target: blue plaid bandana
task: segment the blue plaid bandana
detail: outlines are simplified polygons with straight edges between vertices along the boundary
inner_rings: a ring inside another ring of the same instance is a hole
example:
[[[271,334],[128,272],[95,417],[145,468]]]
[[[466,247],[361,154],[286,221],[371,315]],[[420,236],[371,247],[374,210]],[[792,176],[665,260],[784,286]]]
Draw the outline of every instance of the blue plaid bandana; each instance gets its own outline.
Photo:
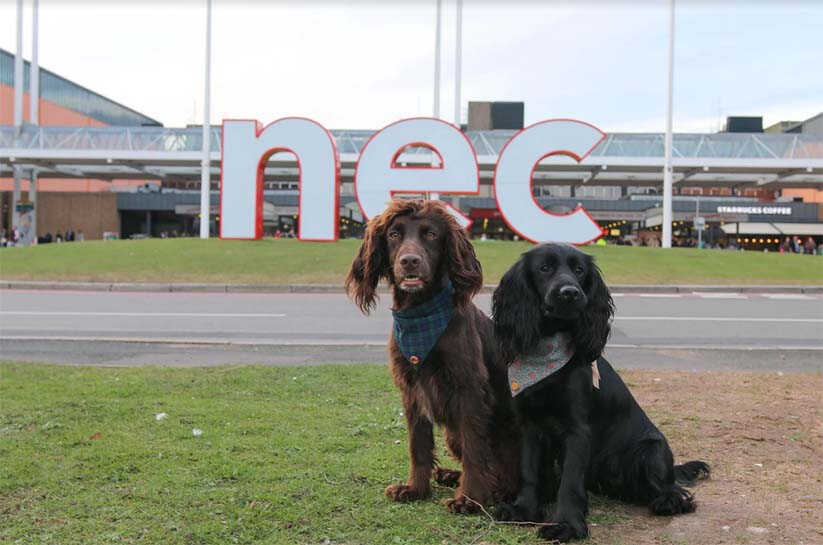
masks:
[[[394,339],[401,352],[415,368],[422,364],[449,324],[455,313],[453,298],[455,291],[450,281],[447,286],[428,301],[414,307],[401,311],[392,311],[394,321],[393,326]]]
[[[513,397],[559,370],[572,359],[573,351],[571,344],[571,338],[567,333],[559,332],[551,336],[541,339],[536,350],[530,354],[521,356],[509,365],[508,371],[510,390]]]

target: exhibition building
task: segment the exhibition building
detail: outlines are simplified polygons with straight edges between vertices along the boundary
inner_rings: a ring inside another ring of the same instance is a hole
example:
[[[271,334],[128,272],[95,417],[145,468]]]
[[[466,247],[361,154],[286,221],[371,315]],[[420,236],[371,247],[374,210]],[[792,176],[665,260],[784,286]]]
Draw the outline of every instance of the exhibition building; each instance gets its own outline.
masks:
[[[3,232],[12,232],[14,211],[36,208],[35,235],[39,242],[68,230],[84,233],[85,239],[190,236],[199,234],[202,127],[167,128],[159,121],[41,67],[40,71],[38,120],[28,119],[30,81],[27,61],[24,71],[24,118],[18,131],[12,118],[14,90],[14,55],[0,48],[0,200]],[[694,245],[698,238],[715,247],[732,246],[755,250],[776,250],[785,237],[811,237],[818,244],[823,242],[823,112],[804,120],[784,121],[764,128],[761,117],[728,117],[723,132],[673,135],[674,178],[672,232],[674,245]],[[535,201],[546,211],[561,215],[582,206],[604,231],[607,242],[658,245],[661,231],[663,133],[608,133],[583,162],[564,157],[547,157],[534,168],[531,183]],[[508,102],[469,102],[467,123],[461,128],[476,152],[481,188],[477,195],[441,195],[474,221],[469,231],[476,238],[509,239],[516,236],[501,216],[494,193],[493,176],[503,146],[524,127],[525,104]],[[263,172],[263,220],[265,236],[294,236],[298,228],[299,165],[292,153],[271,154]],[[330,130],[339,156],[339,236],[361,236],[364,219],[354,190],[354,175],[360,151],[376,130]],[[211,126],[211,233],[218,234],[220,218],[221,126]],[[428,163],[434,151],[422,146],[404,149],[404,160]],[[14,171],[22,178],[19,197],[14,196]]]

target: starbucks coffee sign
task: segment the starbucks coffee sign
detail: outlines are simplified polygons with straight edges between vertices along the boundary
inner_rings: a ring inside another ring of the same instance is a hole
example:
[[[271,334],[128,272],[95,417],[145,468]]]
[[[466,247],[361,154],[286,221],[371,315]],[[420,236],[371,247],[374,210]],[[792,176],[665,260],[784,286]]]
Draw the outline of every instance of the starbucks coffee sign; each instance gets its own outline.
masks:
[[[770,215],[792,215],[792,208],[785,206],[717,206],[717,213],[736,214]]]

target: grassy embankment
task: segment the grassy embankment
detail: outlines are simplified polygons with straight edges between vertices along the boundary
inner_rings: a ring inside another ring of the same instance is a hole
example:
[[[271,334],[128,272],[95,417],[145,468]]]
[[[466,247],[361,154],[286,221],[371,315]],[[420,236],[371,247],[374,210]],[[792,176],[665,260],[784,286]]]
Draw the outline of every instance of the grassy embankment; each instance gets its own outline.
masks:
[[[232,241],[189,239],[153,239],[149,240],[52,244],[0,250],[0,280],[46,280],[114,282],[190,282],[272,284],[304,283],[341,285],[359,243],[356,239],[330,243],[313,243],[290,240]],[[617,246],[585,246],[583,250],[595,256],[608,282],[612,284],[777,284],[816,285],[823,281],[823,259],[813,256],[713,250],[648,248]],[[484,268],[485,283],[494,284],[519,255],[531,247],[528,243],[477,241],[475,247]]]

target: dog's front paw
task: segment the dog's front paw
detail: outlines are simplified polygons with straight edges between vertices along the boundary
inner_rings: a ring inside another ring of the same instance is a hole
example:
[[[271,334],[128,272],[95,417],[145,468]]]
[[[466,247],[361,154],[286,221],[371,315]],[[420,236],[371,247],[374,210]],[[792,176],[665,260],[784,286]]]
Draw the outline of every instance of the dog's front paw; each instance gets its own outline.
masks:
[[[441,467],[437,467],[434,471],[434,480],[440,485],[453,488],[458,486],[461,475],[461,471],[449,469]]]
[[[553,521],[548,525],[542,527],[537,531],[540,537],[549,541],[554,541],[563,543],[575,539],[582,539],[588,537],[588,529],[584,520],[580,519],[578,520],[567,520]]]
[[[443,501],[444,504],[451,513],[458,514],[472,514],[480,511],[480,505],[475,501],[461,494],[459,494],[453,498],[450,498]]]
[[[388,486],[385,490],[385,495],[394,501],[399,502],[408,502],[423,499],[430,495],[430,490],[419,490],[404,484],[395,484]]]
[[[503,503],[497,505],[493,513],[495,520],[517,522],[539,522],[540,517],[538,515],[534,510],[526,509],[523,505],[516,503]]]

